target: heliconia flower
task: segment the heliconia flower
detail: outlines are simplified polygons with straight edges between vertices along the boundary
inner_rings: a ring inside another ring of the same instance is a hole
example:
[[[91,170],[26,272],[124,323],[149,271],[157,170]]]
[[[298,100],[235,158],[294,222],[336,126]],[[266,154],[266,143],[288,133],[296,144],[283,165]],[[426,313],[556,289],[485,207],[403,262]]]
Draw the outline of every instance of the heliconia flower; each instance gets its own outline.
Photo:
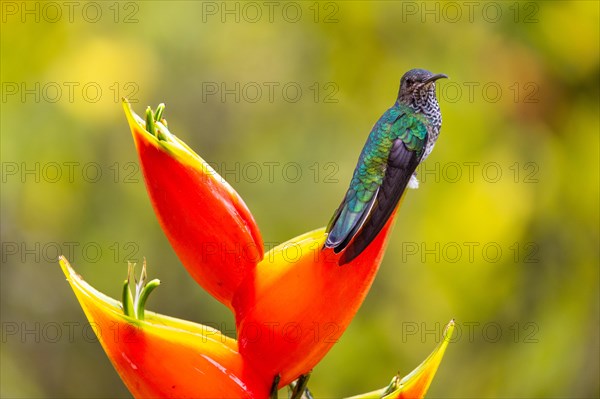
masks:
[[[125,315],[126,301],[122,304],[95,290],[75,273],[65,258],[60,257],[61,267],[101,344],[121,378],[134,397],[139,398],[264,398],[268,396],[269,382],[260,379],[247,364],[239,353],[236,340],[226,337],[216,330],[206,326],[149,312],[144,312],[143,320]]]
[[[210,293],[234,310],[241,353],[253,368],[265,378],[279,378],[279,386],[283,387],[310,370],[320,361],[343,334],[368,292],[381,262],[395,212],[380,233],[360,255],[347,264],[339,266],[340,255],[323,247],[326,236],[323,229],[300,236],[262,255],[262,240],[250,212],[230,186],[184,143],[169,132],[162,117],[163,105],[154,113],[148,108],[145,121],[133,113],[129,104],[124,102],[125,110],[136,144],[150,197],[162,226],[176,252],[192,276]],[[206,246],[218,247],[214,257],[207,256]]]
[[[277,388],[290,384],[294,386],[292,399],[309,397],[305,390],[310,372],[340,338],[365,298],[379,267],[398,206],[377,236],[356,258],[340,267],[341,255],[329,248],[325,249],[326,229],[318,229],[288,241],[264,254],[262,238],[251,214],[240,197],[206,162],[169,131],[162,116],[164,105],[160,105],[155,113],[148,108],[145,121],[133,113],[125,100],[124,107],[140,159],[151,201],[164,231],[183,264],[198,283],[235,313],[238,339],[228,338],[213,328],[145,311],[146,300],[159,281],[146,282],[145,263],[140,280],[136,281],[131,265],[120,303],[98,292],[82,280],[72,269],[65,258],[60,258],[61,266],[101,344],[127,387],[136,398],[277,398]],[[420,366],[403,379],[395,377],[388,387],[354,398],[423,398],[442,358],[455,325],[451,321],[444,334],[444,340]]]
[[[161,226],[182,263],[195,280],[215,298],[230,307],[233,295],[240,283],[263,257],[263,242],[253,217],[243,201],[231,186],[207,163],[184,143],[169,132],[161,116],[163,107],[158,108],[156,115],[149,110],[150,120],[145,121],[131,111],[128,101],[123,101],[124,108],[139,156],[148,192]]]

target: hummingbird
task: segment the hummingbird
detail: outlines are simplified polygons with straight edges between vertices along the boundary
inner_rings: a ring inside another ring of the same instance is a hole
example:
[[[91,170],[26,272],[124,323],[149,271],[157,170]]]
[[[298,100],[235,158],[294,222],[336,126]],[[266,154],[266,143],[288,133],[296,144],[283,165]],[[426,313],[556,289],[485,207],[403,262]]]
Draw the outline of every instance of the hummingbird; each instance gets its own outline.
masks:
[[[402,76],[397,98],[393,106],[386,111],[374,125],[361,152],[348,189],[342,202],[335,212],[326,230],[328,234],[324,248],[332,248],[336,254],[344,251],[339,261],[340,266],[349,262],[358,256],[375,238],[384,226],[396,207],[405,189],[419,187],[415,172],[416,168],[431,152],[439,135],[442,122],[442,118],[436,95],[435,82],[441,78],[449,78],[444,74],[434,74],[424,69],[412,69]]]

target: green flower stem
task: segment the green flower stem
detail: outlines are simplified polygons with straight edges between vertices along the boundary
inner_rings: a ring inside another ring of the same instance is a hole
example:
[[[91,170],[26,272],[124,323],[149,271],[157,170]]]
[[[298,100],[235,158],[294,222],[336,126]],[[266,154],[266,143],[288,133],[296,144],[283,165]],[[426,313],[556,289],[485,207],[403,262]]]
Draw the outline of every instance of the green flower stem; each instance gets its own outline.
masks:
[[[160,285],[160,280],[154,279],[147,283],[142,290],[137,302],[136,311],[136,315],[138,320],[144,320],[144,316],[145,304],[149,295],[154,289]]]
[[[154,114],[151,108],[148,106],[146,110],[146,129],[151,135],[156,136]]]
[[[128,277],[123,284],[122,297],[122,306],[125,315],[140,320],[144,320],[145,314],[145,305],[150,294],[154,289],[160,285],[160,280],[156,279],[146,283],[147,276],[146,269],[146,262],[144,258],[142,270],[139,281],[135,277],[134,268],[135,270],[135,264],[128,264]],[[131,288],[132,281],[135,286],[135,295],[132,295]]]
[[[155,113],[154,120],[157,121],[161,121],[162,119],[162,115],[165,109],[165,105],[166,104],[162,103],[160,104],[159,104]]]
[[[385,397],[393,392],[400,387],[400,376],[394,376],[390,383],[387,387],[366,393],[353,396],[346,399],[381,399]]]
[[[165,109],[165,104],[161,102],[158,106],[155,112],[149,107],[146,110],[146,130],[152,135],[163,141],[167,141],[168,137],[163,131],[163,130],[166,125],[166,120],[162,119],[163,114]]]
[[[133,304],[133,300],[129,286],[129,279],[125,279],[123,286],[122,297],[122,303],[124,314],[131,317],[135,317],[134,312]]]

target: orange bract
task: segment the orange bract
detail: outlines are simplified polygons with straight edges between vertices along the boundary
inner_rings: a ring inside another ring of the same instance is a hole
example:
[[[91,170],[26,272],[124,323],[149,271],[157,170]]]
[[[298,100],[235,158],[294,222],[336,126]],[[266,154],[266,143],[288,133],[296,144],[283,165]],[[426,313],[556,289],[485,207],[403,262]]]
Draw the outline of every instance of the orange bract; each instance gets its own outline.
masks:
[[[257,267],[256,274],[244,281],[234,299],[240,351],[257,370],[269,378],[281,373],[280,387],[288,384],[302,374],[309,372],[326,354],[346,330],[369,290],[379,266],[393,219],[392,217],[380,234],[362,254],[344,266],[338,266],[339,256],[329,249],[322,251],[326,235],[323,229],[316,230],[286,242],[266,254],[263,260]]]
[[[60,264],[69,282],[111,362],[134,397],[139,398],[260,398],[267,396],[268,383],[260,379],[247,364],[237,350],[237,342],[206,326],[147,312],[145,321],[141,321],[124,315],[120,303],[98,292],[79,277],[72,269],[65,258],[61,258]]]

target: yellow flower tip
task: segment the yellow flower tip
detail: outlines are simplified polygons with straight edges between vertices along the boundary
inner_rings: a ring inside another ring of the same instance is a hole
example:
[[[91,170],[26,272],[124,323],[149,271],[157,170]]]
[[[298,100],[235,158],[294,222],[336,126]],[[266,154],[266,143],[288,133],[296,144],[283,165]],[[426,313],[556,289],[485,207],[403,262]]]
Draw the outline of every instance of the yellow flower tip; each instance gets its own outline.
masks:
[[[74,284],[78,284],[79,281],[83,281],[79,275],[75,272],[65,256],[61,255],[59,257],[59,263],[67,281],[69,282],[72,287],[73,285]]]
[[[449,343],[450,343],[455,329],[455,322],[453,318],[446,326],[443,333],[443,337],[441,341],[431,354],[415,369],[401,380],[397,389],[382,397],[382,399],[403,399],[424,398],[442,360]]]
[[[65,276],[76,296],[80,304],[85,311],[91,306],[95,306],[103,308],[108,312],[115,313],[121,316],[125,317],[127,316],[122,315],[122,304],[117,301],[98,291],[90,285],[77,273],[74,270],[66,258],[62,254],[59,258],[59,263]]]
[[[130,103],[129,102],[126,98],[122,98],[122,103],[124,110],[128,123],[132,130],[133,130],[134,127],[142,127],[142,125],[137,121],[136,116],[137,116],[133,110]]]
[[[67,274],[68,269],[70,266],[66,258],[62,255],[60,255],[59,258],[59,263],[63,272],[64,272],[66,276]]]
[[[162,116],[165,106],[162,102],[157,108],[158,115],[160,119],[153,122],[154,135],[149,129],[146,121],[135,112],[127,99],[123,98],[123,108],[134,139],[135,145],[139,148],[140,142],[144,142],[162,150],[181,162],[199,171],[201,175],[209,178],[222,184],[231,194],[235,193],[232,187],[201,157],[185,143],[169,131],[166,121]]]
[[[428,357],[419,366],[401,380],[400,373],[393,377],[387,387],[349,398],[347,399],[420,399],[424,398],[433,379],[447,347],[451,341],[455,328],[455,322],[453,318],[446,326],[444,330],[442,340]]]
[[[67,259],[63,255],[59,255],[59,264],[65,276],[67,281],[71,284],[72,284],[73,276],[79,277],[75,273]]]
[[[127,120],[137,146],[138,144],[136,137],[141,140],[165,151],[184,162],[192,166],[197,166],[198,163],[207,165],[205,161],[186,144],[168,130],[166,120],[162,117],[165,107],[164,103],[159,104],[155,113],[150,106],[146,109],[145,117],[149,110],[152,116],[151,120],[144,119],[135,112],[127,99],[123,99],[122,103]]]

